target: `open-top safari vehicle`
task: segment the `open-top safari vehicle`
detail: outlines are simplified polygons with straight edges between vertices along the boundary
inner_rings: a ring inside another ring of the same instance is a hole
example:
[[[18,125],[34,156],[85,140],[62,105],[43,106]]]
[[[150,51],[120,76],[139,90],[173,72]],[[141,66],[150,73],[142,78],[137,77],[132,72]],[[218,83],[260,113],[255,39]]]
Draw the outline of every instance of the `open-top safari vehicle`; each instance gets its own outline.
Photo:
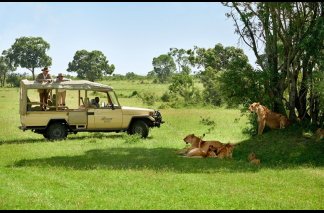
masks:
[[[139,134],[145,139],[149,133],[149,128],[158,127],[163,123],[161,115],[159,111],[151,109],[143,108],[121,106],[115,93],[112,87],[99,83],[83,80],[75,80],[59,82],[41,83],[35,81],[25,80],[21,80],[20,84],[19,107],[21,125],[19,128],[22,130],[31,130],[36,133],[42,134],[46,138],[51,140],[62,139],[66,138],[69,133],[86,132],[116,132],[127,131],[128,134]],[[49,92],[49,100],[44,111],[40,106],[38,89],[47,89]],[[66,106],[59,105],[55,98],[59,89],[66,89]],[[91,104],[91,99],[95,97],[100,97],[99,108]]]

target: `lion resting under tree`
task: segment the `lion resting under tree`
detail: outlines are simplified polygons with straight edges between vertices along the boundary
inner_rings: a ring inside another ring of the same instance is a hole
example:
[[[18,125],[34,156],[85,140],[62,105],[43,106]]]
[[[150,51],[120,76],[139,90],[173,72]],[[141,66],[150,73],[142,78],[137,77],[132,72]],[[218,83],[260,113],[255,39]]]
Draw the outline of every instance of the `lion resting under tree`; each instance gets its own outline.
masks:
[[[252,113],[256,113],[258,117],[257,119],[258,121],[258,135],[261,135],[266,125],[272,129],[281,129],[286,127],[291,123],[287,117],[279,113],[277,113],[273,112],[266,107],[262,105],[258,102],[253,102],[249,107],[250,112]]]

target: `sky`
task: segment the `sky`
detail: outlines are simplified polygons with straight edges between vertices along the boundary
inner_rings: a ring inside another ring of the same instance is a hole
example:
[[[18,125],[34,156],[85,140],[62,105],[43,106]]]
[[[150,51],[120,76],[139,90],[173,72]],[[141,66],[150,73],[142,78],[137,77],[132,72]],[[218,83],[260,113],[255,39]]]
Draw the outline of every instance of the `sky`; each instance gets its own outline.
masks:
[[[254,67],[255,58],[252,51],[239,39],[239,35],[234,33],[234,22],[224,15],[230,10],[219,2],[0,2],[0,52],[10,48],[14,43],[16,39],[24,36],[31,37],[41,37],[51,45],[47,53],[52,59],[51,72],[54,76],[60,73],[76,75],[76,73],[70,73],[66,71],[76,52],[83,49],[88,51],[99,50],[106,56],[109,64],[114,64],[115,68],[114,74],[125,74],[131,72],[141,75],[145,75],[153,69],[152,62],[153,58],[169,52],[170,48],[192,49],[196,46],[203,48],[213,48],[217,43],[221,43],[224,47],[231,46],[242,48]],[[27,68],[17,68],[18,72],[32,74]],[[36,68],[35,75],[40,72],[41,68]]]

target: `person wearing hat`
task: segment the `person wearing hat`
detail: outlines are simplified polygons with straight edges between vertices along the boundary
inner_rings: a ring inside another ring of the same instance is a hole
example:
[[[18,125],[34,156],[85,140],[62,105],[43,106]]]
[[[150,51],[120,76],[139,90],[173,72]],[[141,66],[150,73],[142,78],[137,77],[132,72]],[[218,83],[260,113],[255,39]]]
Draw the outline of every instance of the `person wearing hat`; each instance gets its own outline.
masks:
[[[59,102],[58,101],[59,106],[65,106],[66,90],[64,89],[58,89],[57,93],[57,97]],[[71,79],[65,79],[62,73],[59,73],[57,77],[56,82],[68,81]]]
[[[49,75],[49,71],[48,67],[44,67],[42,70],[42,73],[38,74],[36,78],[36,81],[41,83],[45,82],[47,83],[52,82],[52,78],[50,74]],[[45,111],[49,94],[50,90],[48,89],[38,89],[40,100],[40,105],[43,111]]]

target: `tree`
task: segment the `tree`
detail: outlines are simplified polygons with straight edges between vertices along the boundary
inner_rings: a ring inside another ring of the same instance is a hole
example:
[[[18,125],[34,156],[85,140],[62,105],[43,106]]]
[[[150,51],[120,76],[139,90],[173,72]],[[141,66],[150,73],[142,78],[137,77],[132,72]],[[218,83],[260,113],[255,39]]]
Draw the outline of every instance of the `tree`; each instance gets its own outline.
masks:
[[[176,74],[172,76],[172,80],[170,85],[169,88],[170,94],[174,94],[178,95],[183,98],[185,103],[187,104],[194,103],[198,102],[200,98],[199,90],[195,87],[194,86],[194,81],[192,76],[185,72],[181,72]]]
[[[273,100],[271,106],[272,110],[286,114],[285,105],[289,111],[289,118],[294,121],[297,117],[295,113],[297,108],[299,118],[312,117],[313,122],[316,123],[319,110],[318,94],[312,92],[313,85],[312,74],[319,66],[319,58],[323,55],[324,35],[323,13],[324,5],[322,2],[233,2],[224,4],[232,9],[228,16],[233,18],[237,32],[243,40],[254,52],[257,59],[257,63],[268,78],[264,86],[266,95]],[[306,111],[308,105],[309,111],[313,116],[308,115]],[[307,104],[307,92],[310,96],[309,103]],[[284,95],[287,90],[288,98]]]
[[[10,73],[7,77],[6,83],[10,85],[12,87],[18,87],[20,86],[20,82],[22,79],[26,79],[27,78],[26,73],[22,74],[12,73]]]
[[[176,70],[176,66],[173,59],[170,55],[164,54],[163,54],[158,57],[154,57],[153,60],[152,64],[154,69],[153,70],[157,77],[159,81],[159,82],[163,83],[167,82],[174,73]]]
[[[226,47],[224,48],[222,44],[216,44],[214,48],[210,48],[208,49],[195,47],[194,50],[190,50],[190,61],[193,66],[197,66],[202,68],[199,74],[201,80],[204,87],[203,95],[205,102],[218,106],[222,103],[222,100],[226,100],[229,106],[236,106],[247,101],[252,100],[256,97],[257,93],[254,89],[258,88],[259,93],[263,94],[263,89],[258,86],[260,80],[259,77],[248,62],[248,58],[241,49],[233,47]]]
[[[75,53],[75,54],[72,62],[69,62],[67,71],[70,72],[76,72],[78,77],[82,79],[87,79],[91,81],[94,81],[100,79],[105,75],[109,75],[112,74],[115,69],[115,67],[113,64],[109,65],[105,55],[100,51],[96,50],[89,52],[85,50],[80,50]]]
[[[46,55],[46,51],[50,49],[50,45],[40,37],[21,37],[16,39],[15,43],[7,50],[2,53],[13,63],[13,66],[18,67],[26,68],[32,72],[33,79],[35,79],[35,68],[38,68],[52,65],[52,58]]]
[[[176,62],[178,66],[178,73],[185,72],[187,72],[189,75],[191,71],[189,64],[190,65],[189,55],[187,50],[183,49],[174,48],[170,48],[168,55],[172,56]]]
[[[6,80],[7,75],[9,71],[8,62],[4,56],[0,56],[0,86],[3,87],[4,87]]]

